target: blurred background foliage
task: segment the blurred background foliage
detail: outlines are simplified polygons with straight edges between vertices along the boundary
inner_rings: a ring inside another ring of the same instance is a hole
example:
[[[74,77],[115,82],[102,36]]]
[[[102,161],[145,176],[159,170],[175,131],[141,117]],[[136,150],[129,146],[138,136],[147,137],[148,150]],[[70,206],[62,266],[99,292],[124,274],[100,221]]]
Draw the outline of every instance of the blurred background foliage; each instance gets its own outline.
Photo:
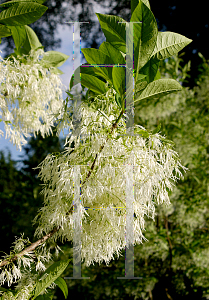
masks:
[[[19,156],[27,158],[18,160],[22,166],[19,171],[16,167],[18,161],[12,161],[10,151],[6,157],[4,152],[0,150],[0,203],[1,213],[0,224],[1,232],[0,239],[1,251],[9,252],[11,243],[14,242],[14,236],[20,236],[23,232],[25,238],[30,237],[31,241],[36,241],[33,239],[34,229],[31,222],[36,215],[43,201],[43,197],[40,193],[42,189],[42,181],[37,177],[38,173],[38,170],[32,170],[50,153],[63,151],[64,139],[59,139],[56,135],[56,127],[53,130],[53,135],[43,138],[40,133],[34,138],[28,139],[28,144],[23,147],[24,154]]]

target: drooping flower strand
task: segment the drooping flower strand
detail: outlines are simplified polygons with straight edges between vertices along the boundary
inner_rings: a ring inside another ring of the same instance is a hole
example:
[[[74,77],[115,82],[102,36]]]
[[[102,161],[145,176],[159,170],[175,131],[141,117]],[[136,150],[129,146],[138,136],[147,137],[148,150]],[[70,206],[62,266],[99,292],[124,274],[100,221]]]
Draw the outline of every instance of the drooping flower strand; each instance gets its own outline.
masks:
[[[43,191],[45,204],[33,222],[38,221],[39,225],[35,234],[41,236],[52,229],[55,224],[62,227],[52,238],[55,242],[59,237],[62,241],[73,239],[73,215],[65,216],[73,202],[73,165],[81,165],[81,184],[82,189],[81,198],[83,203],[80,207],[82,216],[82,246],[81,255],[87,265],[104,260],[107,264],[112,258],[115,252],[119,255],[119,251],[125,247],[125,209],[114,209],[118,207],[125,207],[125,165],[132,154],[133,159],[135,182],[134,191],[135,195],[134,208],[136,218],[134,222],[134,243],[141,243],[144,238],[142,231],[144,227],[144,214],[154,219],[156,202],[170,205],[167,188],[172,189],[172,184],[169,179],[176,181],[177,177],[173,175],[173,170],[182,177],[179,167],[185,168],[179,163],[176,152],[163,142],[165,138],[157,134],[151,135],[141,126],[135,124],[135,134],[143,132],[148,134],[147,138],[137,135],[133,137],[116,135],[120,133],[125,134],[125,121],[121,119],[111,138],[103,145],[110,130],[110,122],[97,111],[89,111],[88,106],[83,103],[80,107],[80,111],[83,117],[79,130],[80,136],[72,134],[68,141],[70,145],[74,140],[75,144],[73,153],[71,147],[66,147],[65,151],[59,156],[50,155],[39,165],[40,171],[39,175],[45,183]],[[109,119],[114,118],[111,114],[118,107],[106,97],[106,109],[105,113]],[[86,211],[85,207],[97,209]],[[106,134],[99,134],[105,131],[106,126]],[[82,135],[82,144],[79,143]],[[95,167],[91,170],[93,162]],[[88,162],[89,166],[83,167]],[[90,170],[92,175],[88,176]],[[103,151],[99,152],[102,146]]]
[[[58,156],[52,154],[47,156],[39,166],[40,170],[39,176],[45,182],[43,191],[44,197],[44,205],[34,220],[39,224],[34,235],[42,237],[50,236],[53,242],[73,239],[73,219],[72,212],[73,190],[73,166],[89,163],[89,167],[81,168],[82,192],[81,218],[82,226],[82,247],[81,256],[87,266],[95,262],[101,263],[104,259],[107,265],[115,253],[119,256],[120,252],[125,246],[125,205],[125,164],[129,163],[129,159],[132,154],[132,162],[135,167],[135,191],[134,209],[136,217],[134,221],[134,243],[142,243],[142,239],[146,239],[143,235],[145,214],[154,219],[155,212],[154,199],[159,203],[170,204],[166,188],[172,188],[169,178],[174,180],[178,178],[172,175],[173,171],[182,176],[179,167],[185,168],[179,163],[176,152],[163,142],[165,138],[158,134],[150,135],[143,126],[135,125],[135,133],[140,134],[133,137],[125,136],[120,136],[116,134],[124,134],[126,130],[125,120],[121,117],[117,126],[111,123],[115,118],[115,113],[119,111],[113,100],[114,92],[108,98],[106,94],[106,105],[103,112],[105,116],[99,111],[100,107],[90,110],[87,104],[83,103],[79,108],[82,116],[82,121],[79,129],[80,135],[72,134],[65,145],[65,151]],[[66,145],[75,142],[74,151]],[[84,207],[95,208],[87,213]],[[142,132],[148,134],[146,138],[140,136]],[[111,128],[117,129],[110,136]],[[82,144],[79,142],[82,135]],[[54,234],[49,235],[50,231]]]
[[[28,260],[28,257],[26,260],[29,267],[33,263],[33,259],[38,257],[37,256],[37,255],[34,257],[34,251],[38,246],[40,250],[39,246],[44,244],[45,247],[45,242],[61,228],[61,226],[57,226],[59,227],[54,227],[50,232],[37,241],[33,243],[29,246],[23,250],[23,240],[21,239],[16,242],[19,246],[21,243],[21,247],[19,247],[15,246],[15,250],[17,250],[22,251],[16,254],[16,251],[11,254],[13,255],[8,256],[7,254],[0,263],[0,267],[3,267],[8,266],[8,268],[4,268],[1,273],[0,279],[3,284],[5,279],[5,278],[7,274],[11,274],[7,272],[11,265],[14,266],[14,265],[13,261],[18,260],[19,263],[21,260],[25,261],[25,256],[23,255],[27,255],[31,256]],[[36,270],[43,269],[44,267],[43,263],[39,260],[37,265],[36,263]],[[14,282],[16,282],[16,276],[14,279],[12,275],[10,276],[9,285],[10,285]],[[113,124],[112,129],[116,128],[117,121],[118,121],[122,114],[121,114],[116,122],[116,123]],[[67,212],[66,216],[68,216],[71,212],[72,214],[72,208]],[[61,250],[57,245],[56,247],[56,253]],[[20,271],[20,279],[22,275]],[[43,258],[43,254],[42,257],[39,253],[39,256]],[[46,247],[45,249],[44,247],[45,251],[46,253]],[[28,239],[27,242],[29,243]]]
[[[60,76],[54,73],[52,68],[44,68],[39,57],[47,54],[41,48],[36,51],[32,50],[28,55],[18,56],[18,59],[9,57],[4,60],[0,56],[0,112],[1,120],[4,122],[6,134],[6,138],[10,138],[10,140],[15,146],[21,150],[23,144],[24,146],[27,142],[26,138],[30,137],[32,132],[36,138],[36,135],[39,131],[43,137],[52,133],[52,128],[56,119],[62,118],[64,111],[64,103],[62,93],[66,88],[62,83]],[[0,133],[3,137],[3,130]]]

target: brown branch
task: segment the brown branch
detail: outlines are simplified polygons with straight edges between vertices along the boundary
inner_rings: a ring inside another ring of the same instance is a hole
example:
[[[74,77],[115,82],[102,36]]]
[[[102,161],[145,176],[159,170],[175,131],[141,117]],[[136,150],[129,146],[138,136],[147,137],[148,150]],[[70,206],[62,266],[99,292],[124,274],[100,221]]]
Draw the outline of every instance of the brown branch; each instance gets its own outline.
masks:
[[[33,243],[22,251],[17,255],[8,260],[6,260],[0,263],[0,267],[2,267],[7,264],[16,260],[17,260],[17,258],[31,252],[36,249],[39,245],[43,243],[49,238],[57,232],[61,227],[60,225],[52,230],[46,235],[40,239]]]
[[[93,170],[96,160],[98,156],[98,154],[96,154],[95,158],[91,167],[91,169],[88,174],[86,178],[83,183],[83,185],[90,176]],[[117,126],[119,120],[123,114],[123,111],[121,111],[121,112],[118,119],[117,120],[112,126],[110,134],[111,135],[113,131]],[[103,149],[109,138],[109,136],[108,136],[105,143],[100,147],[100,148],[99,152],[100,154]]]
[[[45,242],[58,231],[61,227],[62,226],[57,226],[59,227],[56,227],[47,234],[40,239],[33,243],[28,247],[26,248],[21,252],[10,259],[5,260],[0,263],[0,267],[2,267],[16,260],[17,260],[18,257],[25,255],[25,254],[35,250],[38,246]],[[114,129],[117,127],[118,123],[124,112],[123,110],[122,110],[118,118],[114,124],[113,124],[111,129],[110,134],[111,135]],[[96,156],[89,172],[85,180],[82,184],[83,185],[90,176],[94,168],[95,163],[98,156],[96,153]],[[109,138],[109,135],[106,141],[100,148],[99,154],[102,151],[105,145]],[[66,216],[70,215],[70,214],[73,210],[73,205],[67,213]]]
[[[173,300],[173,299],[168,293],[168,289],[166,288],[165,287],[166,294],[169,300]]]
[[[150,300],[153,300],[153,297],[152,292],[149,288],[149,294]]]

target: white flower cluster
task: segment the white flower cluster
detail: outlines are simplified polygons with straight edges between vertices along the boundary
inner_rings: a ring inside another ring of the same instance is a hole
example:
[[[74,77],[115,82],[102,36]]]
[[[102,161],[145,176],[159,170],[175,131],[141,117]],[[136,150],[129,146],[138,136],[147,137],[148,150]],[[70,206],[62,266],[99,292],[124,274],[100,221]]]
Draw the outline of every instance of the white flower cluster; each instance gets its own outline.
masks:
[[[44,205],[34,220],[39,224],[34,235],[40,237],[51,230],[56,226],[62,227],[52,238],[55,242],[58,238],[62,240],[73,240],[73,214],[65,215],[73,205],[75,181],[74,176],[74,166],[80,165],[81,191],[80,199],[81,225],[81,258],[87,266],[95,262],[102,262],[109,263],[115,253],[119,256],[121,250],[125,248],[126,242],[125,236],[126,224],[126,164],[134,164],[134,210],[136,218],[134,218],[134,243],[142,243],[145,218],[145,214],[154,220],[156,199],[158,203],[170,204],[167,188],[172,189],[172,184],[169,179],[176,181],[177,177],[173,175],[173,172],[182,176],[179,167],[186,168],[181,165],[177,158],[178,154],[162,141],[166,138],[156,134],[149,134],[142,126],[136,125],[134,129],[135,136],[126,135],[126,123],[123,117],[100,153],[100,147],[105,143],[108,133],[116,117],[120,112],[114,101],[114,92],[108,94],[104,97],[104,101],[97,99],[96,109],[92,109],[93,105],[89,108],[87,103],[81,103],[78,109],[82,119],[80,125],[65,144],[65,151],[58,156],[51,154],[36,168],[41,168],[39,175],[44,182],[44,187],[42,191],[44,195]],[[88,173],[97,154],[97,159],[92,173],[83,185]],[[148,134],[147,139],[139,134],[142,131]],[[73,140],[75,144],[74,151],[67,144],[71,145]],[[86,207],[91,208],[86,211]]]
[[[41,272],[46,270],[45,264],[49,262],[52,258],[50,251],[50,249],[46,249],[45,244],[39,246],[36,250],[26,254],[27,255],[18,256],[19,253],[30,243],[28,239],[24,239],[22,234],[21,238],[16,238],[15,242],[13,243],[12,250],[9,255],[4,255],[0,261],[1,262],[17,255],[17,262],[12,262],[0,268],[0,285],[1,285],[7,282],[9,287],[14,283],[19,282],[15,288],[19,292],[15,299],[27,299],[28,295],[31,291],[34,286],[33,281],[35,282],[37,276],[41,270]],[[32,275],[31,271],[33,267],[36,271],[36,275]],[[58,246],[57,251],[61,250]]]
[[[25,138],[30,137],[30,133],[38,134],[39,130],[42,136],[52,133],[52,128],[55,118],[61,118],[63,111],[63,105],[62,92],[67,88],[63,85],[59,75],[53,73],[50,68],[48,69],[42,66],[40,58],[47,54],[41,48],[36,51],[32,50],[28,56],[24,55],[17,59],[13,56],[4,60],[0,57],[0,121],[4,122],[6,134],[6,138],[10,138],[10,140],[15,146],[21,150],[23,145],[24,145],[28,142]],[[4,136],[3,131],[0,131],[0,135]]]

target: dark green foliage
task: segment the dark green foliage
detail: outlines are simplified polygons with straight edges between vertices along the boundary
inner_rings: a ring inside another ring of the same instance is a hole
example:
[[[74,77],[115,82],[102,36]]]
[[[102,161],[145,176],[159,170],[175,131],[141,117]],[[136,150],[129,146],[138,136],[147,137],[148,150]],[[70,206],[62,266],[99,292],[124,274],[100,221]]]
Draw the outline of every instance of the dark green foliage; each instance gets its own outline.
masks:
[[[1,212],[0,223],[1,233],[0,237],[1,251],[9,252],[11,244],[14,242],[14,237],[16,236],[20,237],[20,234],[24,232],[24,237],[27,238],[28,236],[31,241],[35,241],[33,237],[35,228],[33,227],[31,222],[36,215],[38,210],[42,205],[43,199],[43,195],[39,195],[42,189],[41,183],[43,182],[37,177],[38,173],[38,170],[33,170],[49,153],[62,151],[63,147],[64,141],[59,139],[56,135],[56,131],[53,129],[53,134],[48,137],[44,138],[39,134],[36,138],[32,137],[29,141],[27,145],[23,147],[25,154],[19,157],[28,157],[19,161],[23,164],[22,168],[18,171],[16,167],[17,162],[12,161],[10,152],[6,158],[4,153],[0,151],[0,204]]]
[[[35,216],[36,211],[34,211],[34,207],[40,205],[35,200],[33,196],[33,187],[31,181],[29,177],[24,175],[21,171],[15,170],[16,163],[11,160],[11,156],[10,152],[7,158],[5,158],[4,154],[1,150],[0,157],[0,200],[1,214],[0,223],[1,233],[0,237],[1,251],[6,251],[8,254],[11,244],[14,240],[14,236],[19,236],[23,231],[25,234],[25,236],[31,236],[32,232],[31,221],[30,217]]]

